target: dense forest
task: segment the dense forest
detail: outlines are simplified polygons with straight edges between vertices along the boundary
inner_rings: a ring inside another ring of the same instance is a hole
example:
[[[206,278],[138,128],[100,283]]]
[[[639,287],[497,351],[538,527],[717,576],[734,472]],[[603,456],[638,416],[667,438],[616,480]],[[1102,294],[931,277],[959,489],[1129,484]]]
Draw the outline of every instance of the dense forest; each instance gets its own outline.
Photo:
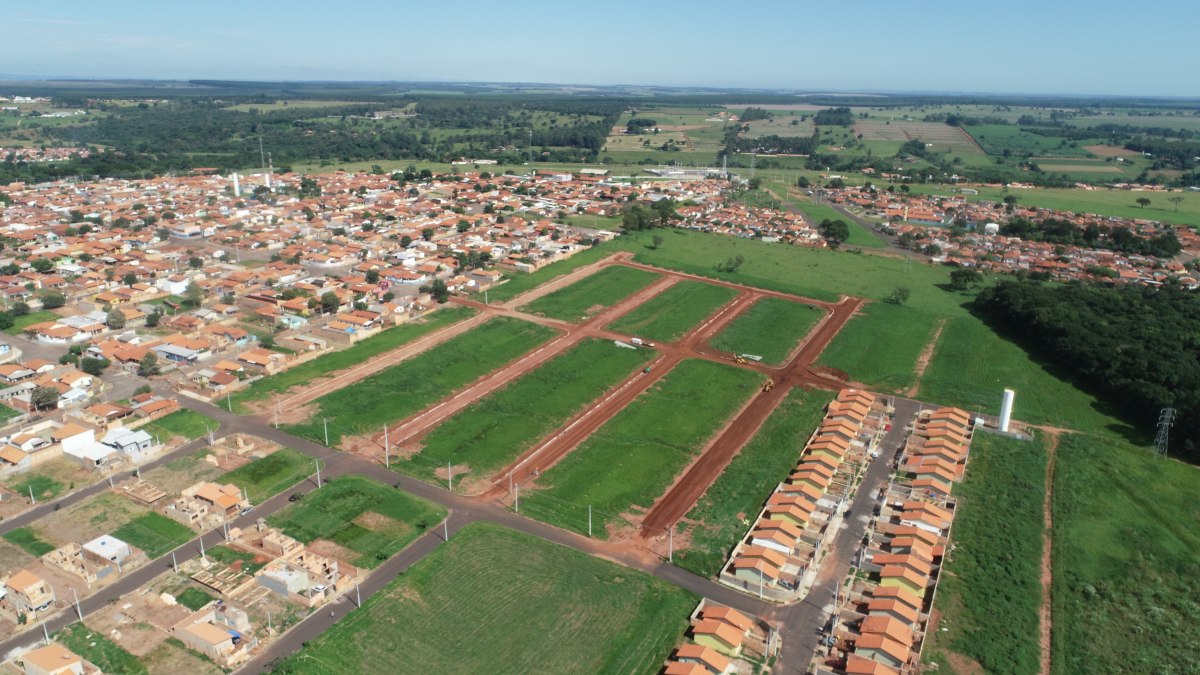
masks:
[[[1070,371],[1078,379],[1108,396],[1140,430],[1152,431],[1162,407],[1172,407],[1179,411],[1171,435],[1171,451],[1194,462],[1200,461],[1200,294],[1167,284],[1158,290],[1137,285],[1115,289],[1077,283],[1044,285],[1033,281],[1005,281],[981,291],[974,304],[1004,331],[1018,336],[1027,346]]]
[[[822,110],[815,115],[814,119],[816,126],[852,126],[855,120],[854,116],[849,107],[842,107]]]
[[[1144,238],[1124,227],[1114,227],[1094,222],[1081,229],[1069,221],[1052,218],[1046,218],[1036,222],[1018,216],[1001,225],[1000,233],[1006,236],[1018,237],[1025,240],[1040,241],[1063,246],[1075,246],[1111,250],[1129,254],[1148,255],[1160,258],[1171,258],[1182,252],[1182,246],[1174,232],[1170,230],[1154,238]]]

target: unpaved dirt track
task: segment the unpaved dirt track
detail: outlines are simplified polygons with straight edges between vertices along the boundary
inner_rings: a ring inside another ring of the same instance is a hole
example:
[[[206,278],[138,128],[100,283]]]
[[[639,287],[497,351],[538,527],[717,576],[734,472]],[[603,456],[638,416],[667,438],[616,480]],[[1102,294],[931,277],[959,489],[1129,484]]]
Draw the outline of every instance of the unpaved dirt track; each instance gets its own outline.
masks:
[[[1047,464],[1045,485],[1044,520],[1043,548],[1041,576],[1042,600],[1039,610],[1040,628],[1040,675],[1050,675],[1052,664],[1052,543],[1053,539],[1052,494],[1055,459],[1055,452],[1059,438],[1059,433],[1049,431],[1043,427],[1047,434]]]

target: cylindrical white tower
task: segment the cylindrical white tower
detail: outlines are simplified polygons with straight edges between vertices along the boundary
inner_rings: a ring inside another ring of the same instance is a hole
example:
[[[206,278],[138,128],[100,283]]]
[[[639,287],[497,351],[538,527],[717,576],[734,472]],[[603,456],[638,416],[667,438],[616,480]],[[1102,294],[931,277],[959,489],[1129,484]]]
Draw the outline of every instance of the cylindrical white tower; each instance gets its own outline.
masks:
[[[233,179],[233,186],[235,197],[240,197],[240,190],[239,177],[237,173],[235,172],[232,177]]]
[[[1005,388],[1004,390],[999,425],[999,430],[1003,432],[1008,432],[1009,428],[1015,394],[1013,390]]]

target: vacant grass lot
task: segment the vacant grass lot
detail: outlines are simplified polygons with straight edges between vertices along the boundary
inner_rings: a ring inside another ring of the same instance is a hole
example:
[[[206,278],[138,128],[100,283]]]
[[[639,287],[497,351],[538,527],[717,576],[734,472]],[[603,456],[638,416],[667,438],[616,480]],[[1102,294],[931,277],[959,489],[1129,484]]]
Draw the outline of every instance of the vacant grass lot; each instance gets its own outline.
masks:
[[[425,335],[435,332],[474,315],[475,311],[465,307],[452,306],[440,309],[419,323],[410,323],[388,329],[347,349],[327,354],[278,374],[263,378],[232,396],[235,411],[241,413],[251,412],[245,403],[269,398],[274,394],[287,392],[291,387],[307,385],[316,378],[329,376],[333,373],[359,365],[371,358],[390,351]]]
[[[216,429],[220,426],[217,421],[190,410],[180,410],[171,414],[149,423],[140,428],[165,443],[174,436],[182,436],[190,440],[198,438],[207,434],[209,429]]]
[[[921,381],[919,399],[998,415],[1003,387],[1013,388],[1017,393],[1013,413],[1014,418],[1029,422],[1096,432],[1127,431],[1106,414],[1108,406],[1056,376],[1051,365],[1038,362],[1014,343],[1001,338],[973,316],[949,320],[944,326],[931,362]]]
[[[743,519],[753,520],[776,485],[785,479],[798,462],[803,444],[823,419],[824,407],[835,396],[830,392],[794,388],[685,517],[683,531],[689,534],[690,542],[686,550],[675,552],[676,565],[706,577],[713,577],[718,573],[729,553],[749,528]]]
[[[46,322],[54,322],[60,317],[56,314],[47,310],[42,310],[19,317],[15,317],[14,325],[2,331],[10,335],[19,335],[28,327],[35,324]]]
[[[820,363],[837,369],[848,374],[850,379],[880,390],[901,392],[912,385],[916,360],[932,335],[937,316],[902,306],[880,303],[869,303],[860,309],[860,314],[851,318],[819,356]]]
[[[888,244],[875,235],[845,216],[828,206],[821,204],[799,204],[798,208],[812,220],[814,224],[818,225],[826,219],[835,221],[840,220],[846,223],[850,234],[847,240],[843,242],[846,246],[855,247],[886,248]]]
[[[216,598],[195,586],[189,586],[176,596],[177,602],[187,608],[193,611],[197,611]],[[211,556],[220,560],[216,555]],[[216,548],[224,548],[222,547],[213,547]],[[206,551],[206,555],[210,555]]]
[[[146,675],[149,671],[135,656],[103,635],[90,630],[82,622],[74,622],[53,635],[53,640],[61,644],[75,654],[94,664],[104,673],[119,673],[123,675]]]
[[[487,478],[512,461],[580,410],[659,354],[651,349],[631,350],[617,347],[609,340],[587,339],[500,390],[487,396],[444,422],[426,436],[421,454],[408,460],[392,461],[393,469],[428,480],[435,480],[433,470],[453,461],[456,475],[461,471],[470,471],[477,479]]]
[[[1200,607],[1200,523],[1200,474],[1195,467],[1164,459],[1153,460],[1149,449],[1114,440],[1074,434],[1062,436],[1056,452],[1053,494],[1054,516],[1053,584],[1054,658],[1052,672],[1056,675],[1080,675],[1104,672],[1147,673],[1185,672],[1196,663],[1195,646],[1200,639],[1200,625],[1194,620]]]
[[[576,282],[539,298],[521,308],[523,311],[571,322],[579,322],[615,304],[662,277],[658,274],[640,269],[616,265],[607,267]]]
[[[69,459],[57,458],[37,467],[28,473],[14,475],[4,484],[19,497],[29,498],[31,486],[34,496],[39,503],[53,499],[76,487],[95,482],[100,476]]]
[[[942,574],[937,593],[937,608],[944,613],[946,632],[931,630],[933,638],[924,660],[949,663],[938,651],[954,651],[978,662],[986,673],[1000,675],[1037,675],[1040,666],[1039,623],[1041,557],[1043,549],[1043,506],[1045,498],[1046,453],[1040,438],[1030,442],[980,432],[973,441],[965,481],[954,490],[961,500],[951,533],[955,549]]]
[[[3,539],[18,546],[31,555],[39,557],[54,550],[54,546],[40,539],[37,534],[29,527],[22,527],[13,530],[3,535]]]
[[[809,332],[827,313],[822,309],[814,309],[798,302],[769,297],[761,299],[731,322],[724,330],[709,341],[712,347],[737,354],[749,354],[761,356],[764,363],[783,364]]]
[[[239,571],[252,576],[260,569],[266,566],[267,562],[254,563],[255,554],[219,545],[206,548],[205,556],[231,566],[237,566]],[[190,586],[188,590],[192,590],[195,588]]]
[[[267,456],[253,461],[221,476],[222,483],[232,483],[244,489],[251,503],[258,504],[312,475],[316,472],[316,461],[304,454],[288,448],[282,448]]]
[[[530,274],[506,273],[503,277],[508,281],[488,291],[488,302],[506,302],[521,294],[586,265],[596,262],[611,254],[611,250],[599,248],[592,248],[576,254],[569,259],[553,263]]]
[[[656,341],[671,342],[681,338],[724,305],[732,301],[738,294],[737,290],[696,281],[684,280],[676,283],[666,290],[630,311],[604,328],[612,331]]]
[[[661,670],[664,661],[687,627],[687,617],[700,597],[650,575],[491,524],[475,523],[454,534],[452,538],[318,637],[276,672],[304,675],[325,675],[357,673],[491,675],[495,673],[554,673],[558,675],[651,675]],[[387,640],[380,640],[380,627],[385,627]]]
[[[580,520],[576,509],[561,514],[554,508],[556,499],[613,514],[647,510],[730,417],[757,390],[764,377],[756,372],[700,359],[686,359],[607,423],[536,481],[545,490],[534,490],[521,501],[532,517],[577,531],[587,532],[586,507]]]
[[[390,367],[354,384],[316,399],[312,405],[317,408],[307,424],[284,425],[289,432],[321,443],[325,441],[322,418],[329,418],[329,443],[333,448],[339,445],[344,434],[361,434],[381,430],[382,425],[401,420],[546,342],[557,334],[552,328],[513,318],[497,317],[399,364]]]
[[[191,529],[157,512],[151,512],[138,517],[112,532],[112,536],[146,552],[147,556],[152,560],[193,538],[195,534]]]
[[[318,539],[330,540],[361,555],[357,559],[345,561],[359,567],[373,569],[416,539],[429,527],[446,517],[446,510],[428,501],[362,476],[348,475],[335,479],[318,490],[311,491],[298,501],[268,519],[270,524],[307,545]]]

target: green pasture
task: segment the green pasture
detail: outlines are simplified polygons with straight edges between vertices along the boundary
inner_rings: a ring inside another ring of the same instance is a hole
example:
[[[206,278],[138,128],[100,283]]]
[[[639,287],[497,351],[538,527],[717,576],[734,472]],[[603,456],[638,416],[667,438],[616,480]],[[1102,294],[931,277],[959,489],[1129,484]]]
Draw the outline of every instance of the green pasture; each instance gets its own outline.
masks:
[[[269,525],[308,545],[319,539],[331,541],[358,554],[358,558],[346,561],[358,567],[373,569],[401,550],[447,516],[445,509],[433,503],[363,476],[347,475],[333,480],[268,518]]]
[[[1096,157],[1083,146],[1103,143],[1104,139],[1072,141],[1060,138],[1042,136],[1024,131],[1020,127],[1013,125],[984,125],[963,128],[991,155],[1002,155],[1006,151],[1015,156],[1023,156],[1027,154],[1037,157]]]
[[[510,317],[497,317],[413,357],[348,386],[320,397],[311,404],[312,412],[308,422],[283,426],[291,433],[323,443],[326,438],[324,420],[328,420],[329,447],[338,447],[343,436],[379,432],[384,424],[392,424],[414,413],[539,346],[557,335],[554,329]]]
[[[875,302],[863,306],[843,327],[820,355],[818,362],[846,373],[852,381],[861,383],[875,390],[902,393],[913,384],[916,363],[921,351],[932,337],[937,320],[937,315],[898,305]]]
[[[483,479],[498,471],[585,407],[659,354],[651,349],[630,350],[618,347],[608,340],[587,339],[501,389],[488,395],[445,421],[426,435],[421,454],[391,461],[392,469],[428,480],[440,482],[434,470],[445,469],[448,462],[454,463],[456,475],[470,473],[472,478]]]
[[[579,322],[617,303],[661,278],[658,274],[641,269],[622,266],[609,266],[567,286],[536,299],[520,309],[526,312],[572,322]]]
[[[680,526],[681,532],[690,543],[686,549],[675,553],[675,564],[705,577],[715,577],[733,548],[749,529],[746,519],[754,519],[775,486],[786,478],[798,463],[803,444],[824,418],[824,407],[833,399],[834,393],[797,387],[791,390],[752,438],[740,451],[689,512]]]
[[[586,511],[581,522],[576,511],[567,506],[560,512],[557,507],[562,501],[592,507],[611,515],[648,510],[684,468],[745,401],[757,393],[764,377],[759,373],[701,359],[686,359],[553,467],[541,474],[536,489],[522,497],[522,513],[568,529],[587,532]],[[605,532],[597,527],[596,536],[605,537]]]
[[[209,429],[216,430],[219,426],[219,422],[191,410],[182,409],[144,425],[140,429],[157,438],[162,442],[166,442],[175,436],[181,436],[191,440],[207,435]]]
[[[737,290],[697,281],[684,280],[676,283],[666,290],[640,305],[604,328],[608,330],[655,341],[672,342],[681,338],[722,307],[732,301],[738,294]]]
[[[539,672],[561,675],[652,675],[660,671],[672,648],[680,641],[699,596],[651,575],[489,523],[474,523],[453,534],[448,543],[439,547],[316,638],[274,672],[296,675],[345,675],[368,672],[413,675],[453,672],[462,675]]]
[[[783,364],[808,334],[827,314],[822,308],[811,308],[807,305],[799,302],[772,297],[767,297],[758,301],[732,321],[722,332],[709,340],[709,344],[716,349],[737,354],[749,354],[761,356],[764,364]]]
[[[408,323],[385,330],[344,350],[328,353],[278,374],[266,377],[235,393],[232,397],[236,412],[250,412],[245,403],[271,398],[272,394],[286,393],[291,387],[308,385],[315,379],[362,364],[371,358],[390,351],[428,334],[432,333],[475,315],[475,310],[458,306],[447,306],[426,317],[419,323]]]

